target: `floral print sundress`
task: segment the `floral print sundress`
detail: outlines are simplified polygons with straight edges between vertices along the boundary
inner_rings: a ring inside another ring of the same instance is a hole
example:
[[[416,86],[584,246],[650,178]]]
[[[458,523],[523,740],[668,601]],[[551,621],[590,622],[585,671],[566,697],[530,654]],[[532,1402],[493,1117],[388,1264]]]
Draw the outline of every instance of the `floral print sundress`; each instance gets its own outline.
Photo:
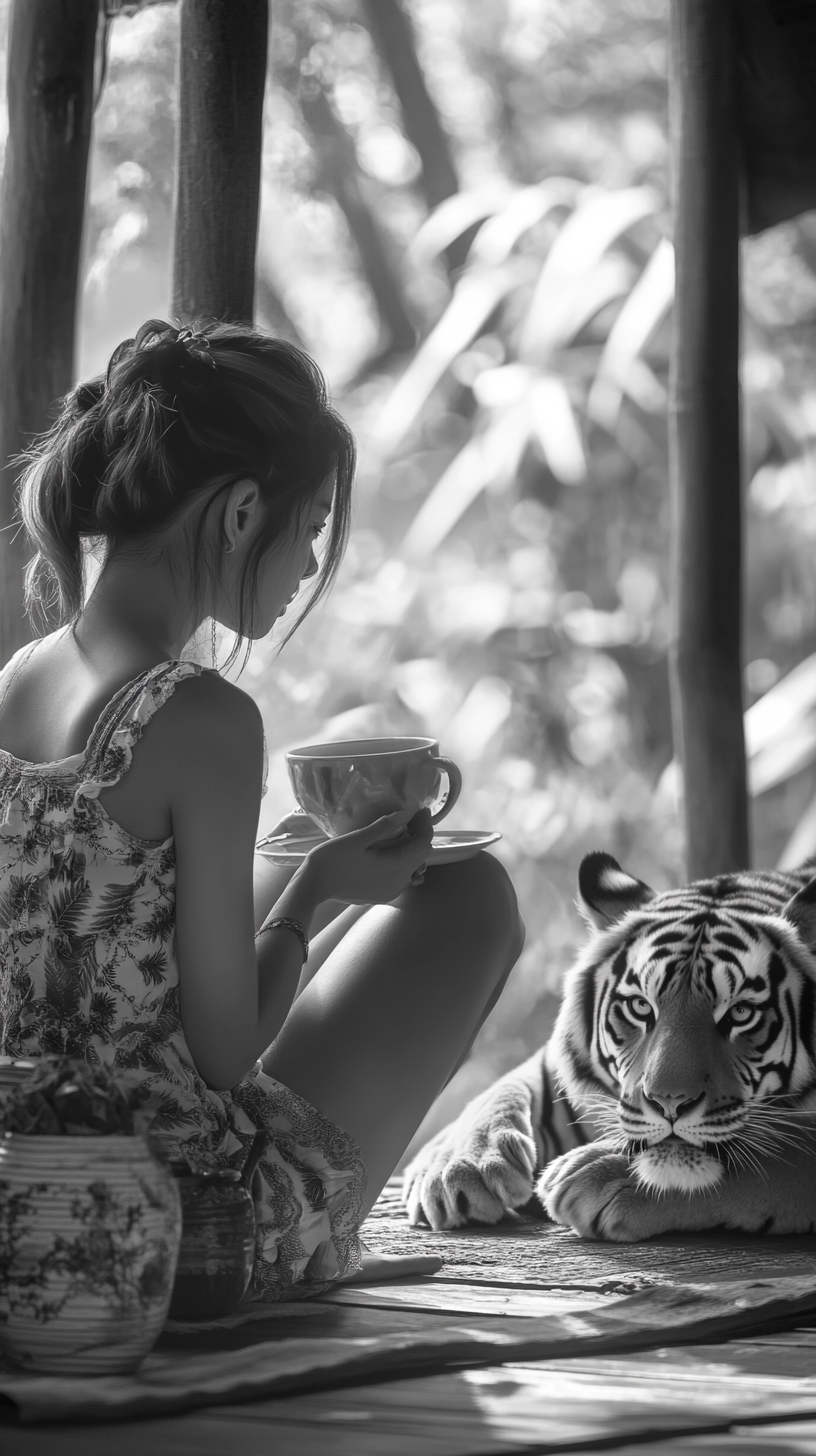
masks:
[[[270,1140],[253,1187],[257,1217],[256,1254],[251,1296],[266,1300],[293,1299],[319,1292],[338,1277],[361,1267],[359,1229],[366,1186],[365,1171],[357,1142],[292,1091],[263,1073],[259,1064],[231,1091],[211,1091],[200,1078],[185,1040],[179,1012],[179,977],[175,949],[175,859],[173,837],[159,842],[135,838],[113,821],[97,796],[127,773],[133,748],[148,723],[182,681],[207,669],[190,661],[171,661],[154,667],[124,686],[102,712],[84,752],[55,762],[35,765],[0,751],[0,1051],[15,1058],[65,1053],[118,1070],[135,1080],[156,1111],[151,1126],[168,1158],[192,1167],[242,1166],[258,1129],[267,1131]],[[13,676],[37,643],[13,657],[0,681],[0,703]]]

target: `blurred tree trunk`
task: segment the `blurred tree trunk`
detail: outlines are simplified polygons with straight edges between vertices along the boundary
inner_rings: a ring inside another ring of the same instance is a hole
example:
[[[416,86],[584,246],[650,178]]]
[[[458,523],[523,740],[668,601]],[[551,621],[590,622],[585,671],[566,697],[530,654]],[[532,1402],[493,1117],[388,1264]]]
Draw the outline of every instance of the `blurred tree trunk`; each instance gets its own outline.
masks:
[[[389,334],[384,354],[408,352],[416,343],[416,331],[407,309],[399,276],[392,262],[386,238],[363,193],[355,146],[352,139],[338,118],[319,78],[313,74],[301,80],[299,99],[304,120],[313,137],[320,162],[320,170],[316,185],[334,197],[344,215],[359,252],[364,275],[374,297],[381,321]]]
[[[182,0],[180,35],[180,104],[172,313],[183,321],[212,318],[251,323],[253,316],[256,250],[259,209],[263,103],[267,61],[268,0]]]
[[[376,50],[391,79],[400,106],[405,134],[417,152],[421,163],[421,186],[430,211],[459,191],[459,180],[450,142],[428,89],[418,56],[412,23],[402,0],[362,0],[362,10]],[[463,264],[470,238],[459,238],[444,252],[448,270],[452,271]]]
[[[672,659],[675,731],[684,771],[688,875],[697,878],[744,868],[750,863],[743,722],[741,644],[741,494],[738,368],[739,340],[739,215],[740,171],[736,103],[736,38],[733,0],[671,0],[671,137],[677,284],[673,347],[670,422],[670,467],[673,503],[675,619]]]
[[[94,67],[99,9],[98,0],[13,0],[8,52],[9,130],[0,202],[0,356],[4,360],[0,389],[0,663],[32,637],[22,608],[22,577],[28,553],[22,534],[12,529],[16,471],[10,461],[35,435],[49,427],[49,406],[72,386],[75,324],[94,91]]]
[[[306,345],[301,335],[268,271],[262,267],[258,267],[255,280],[256,300],[256,313],[259,326],[305,350]]]

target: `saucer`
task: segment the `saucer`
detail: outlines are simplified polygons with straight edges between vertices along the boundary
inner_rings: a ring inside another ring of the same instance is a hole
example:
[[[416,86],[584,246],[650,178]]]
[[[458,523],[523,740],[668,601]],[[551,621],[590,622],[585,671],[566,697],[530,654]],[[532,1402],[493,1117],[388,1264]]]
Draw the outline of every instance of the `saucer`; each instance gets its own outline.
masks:
[[[447,864],[469,859],[485,847],[498,841],[502,836],[498,831],[459,831],[439,829],[434,831],[434,839],[427,858],[427,865]],[[256,852],[280,865],[296,865],[302,862],[308,852],[327,840],[328,836],[315,828],[313,833],[295,835],[290,833],[265,837],[256,844]]]

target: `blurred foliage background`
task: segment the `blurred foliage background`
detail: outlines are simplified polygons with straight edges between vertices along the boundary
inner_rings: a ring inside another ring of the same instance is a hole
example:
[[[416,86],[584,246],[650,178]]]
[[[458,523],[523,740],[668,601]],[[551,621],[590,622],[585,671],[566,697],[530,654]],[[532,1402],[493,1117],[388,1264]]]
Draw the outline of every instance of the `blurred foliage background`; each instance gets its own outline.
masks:
[[[317,358],[358,437],[361,457],[354,532],[338,586],[279,656],[276,641],[258,642],[240,681],[262,707],[272,762],[260,830],[267,830],[292,803],[280,754],[295,742],[391,732],[432,734],[463,767],[466,787],[449,825],[502,831],[498,853],[515,879],[529,935],[523,957],[471,1057],[428,1118],[423,1135],[548,1036],[563,971],[583,933],[573,903],[578,862],[588,849],[605,848],[658,889],[683,878],[668,686],[669,588],[666,414],[673,266],[667,198],[667,0],[404,0],[413,35],[388,37],[375,0],[274,0],[267,100],[257,302],[258,322],[302,344]],[[745,678],[755,864],[793,863],[816,850],[816,509],[814,345],[816,341],[816,218],[811,214],[743,243],[743,381],[747,535]],[[104,88],[97,112],[88,215],[79,373],[93,373],[146,316],[166,316],[170,292],[178,7],[159,3],[112,24]]]

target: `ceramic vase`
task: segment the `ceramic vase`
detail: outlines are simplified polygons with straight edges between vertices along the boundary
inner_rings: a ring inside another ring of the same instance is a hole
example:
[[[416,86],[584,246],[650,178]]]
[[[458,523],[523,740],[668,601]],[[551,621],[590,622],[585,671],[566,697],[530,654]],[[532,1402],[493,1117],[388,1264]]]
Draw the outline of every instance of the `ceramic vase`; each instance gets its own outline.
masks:
[[[170,1312],[170,1319],[189,1321],[213,1319],[234,1312],[247,1288],[252,1274],[255,1250],[255,1215],[252,1197],[239,1172],[227,1168],[197,1173],[177,1169],[176,1174],[182,1205],[182,1237]]]
[[[171,1172],[152,1152],[142,1136],[32,1136],[11,1133],[0,1138],[0,1352],[12,1364],[31,1372],[98,1374],[134,1371],[154,1343],[167,1316],[181,1237],[180,1197]]]

